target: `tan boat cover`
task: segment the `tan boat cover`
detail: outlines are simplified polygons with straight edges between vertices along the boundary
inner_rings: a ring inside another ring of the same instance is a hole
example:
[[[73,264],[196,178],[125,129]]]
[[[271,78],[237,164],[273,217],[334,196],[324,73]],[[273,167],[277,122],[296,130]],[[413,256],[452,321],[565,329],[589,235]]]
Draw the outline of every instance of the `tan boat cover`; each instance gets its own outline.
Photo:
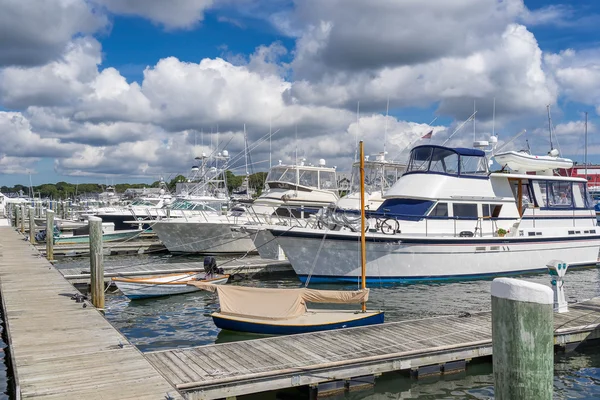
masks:
[[[202,282],[193,282],[192,284],[203,289],[218,293],[221,311],[222,314],[277,320],[295,318],[307,312],[306,302],[321,303],[354,304],[368,301],[369,289],[354,291],[317,290],[305,288],[292,289],[282,288],[265,288],[215,285]]]

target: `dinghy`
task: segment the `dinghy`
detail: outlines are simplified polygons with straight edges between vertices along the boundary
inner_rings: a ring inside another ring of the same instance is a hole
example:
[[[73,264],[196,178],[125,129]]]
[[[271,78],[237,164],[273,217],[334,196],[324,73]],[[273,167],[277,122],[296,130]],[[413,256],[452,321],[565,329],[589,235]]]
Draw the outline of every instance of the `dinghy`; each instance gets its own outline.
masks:
[[[494,155],[494,158],[497,163],[503,166],[507,166],[512,170],[518,172],[524,172],[551,171],[555,169],[565,169],[572,168],[573,164],[573,160],[558,157],[556,153],[551,152],[546,156],[537,156],[524,152],[508,151],[500,153]]]
[[[186,273],[179,273],[137,278],[112,277],[112,280],[123,294],[131,300],[172,295],[189,293],[201,290],[200,288],[187,284],[191,282],[203,282],[218,285],[224,284],[229,280],[229,275],[224,274],[208,275],[203,272],[188,272]]]
[[[191,272],[177,273],[137,278],[113,277],[112,280],[123,294],[131,300],[172,295],[189,293],[201,290],[202,288],[187,284],[200,282],[205,284],[218,285],[226,284],[230,275],[224,274],[222,269],[217,267],[216,261],[214,257],[205,257],[204,262],[205,272]]]
[[[306,287],[295,289],[243,287],[237,286],[218,286],[203,282],[189,282],[188,285],[215,292],[219,295],[220,311],[211,314],[215,325],[222,329],[240,332],[263,334],[294,334],[379,324],[384,322],[384,313],[380,311],[366,311],[369,291],[366,287],[365,216],[364,175],[364,156],[363,141],[360,145],[361,205],[361,222],[362,226],[361,249],[361,258],[362,272],[361,289],[354,291],[314,290]],[[309,309],[306,303],[353,304],[362,304],[362,308],[353,310],[335,309]]]

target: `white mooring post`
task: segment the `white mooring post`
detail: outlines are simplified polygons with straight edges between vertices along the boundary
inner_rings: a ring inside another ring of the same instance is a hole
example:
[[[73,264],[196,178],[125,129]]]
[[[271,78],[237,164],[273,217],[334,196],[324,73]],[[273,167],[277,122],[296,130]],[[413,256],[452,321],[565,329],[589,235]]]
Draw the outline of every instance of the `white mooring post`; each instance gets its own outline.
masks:
[[[492,304],[492,329],[493,351],[494,394],[496,400],[551,400],[553,392],[554,352],[553,316],[553,294],[550,288],[543,285],[510,278],[496,278],[491,284]]]
[[[104,279],[103,256],[102,218],[90,216],[88,217],[89,229],[90,263],[90,271],[92,304],[98,309],[103,310],[104,308]]]
[[[568,312],[568,305],[565,297],[564,284],[563,278],[566,274],[568,268],[568,264],[562,261],[558,260],[551,260],[547,265],[548,270],[550,275],[552,279],[551,283],[554,294],[554,302],[553,306],[555,312],[562,313]]]

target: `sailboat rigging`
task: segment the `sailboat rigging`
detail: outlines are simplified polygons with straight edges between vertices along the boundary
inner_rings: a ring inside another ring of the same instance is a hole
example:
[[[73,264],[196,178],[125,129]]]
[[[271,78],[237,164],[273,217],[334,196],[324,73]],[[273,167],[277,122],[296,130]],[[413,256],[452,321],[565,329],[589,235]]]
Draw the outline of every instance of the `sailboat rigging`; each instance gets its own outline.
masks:
[[[366,287],[366,266],[364,188],[364,144],[360,140],[361,214],[362,233],[361,238],[361,271],[362,277],[360,290],[351,291],[345,290],[316,290],[305,287],[293,289],[281,288],[265,288],[234,286],[220,286],[199,282],[190,282],[187,284],[218,293],[221,310],[211,315],[216,326],[222,329],[241,332],[264,334],[292,334],[370,325],[384,323],[384,311],[367,311],[366,304],[370,292]],[[332,309],[309,309],[306,303],[361,304],[361,310],[351,309],[346,310]]]

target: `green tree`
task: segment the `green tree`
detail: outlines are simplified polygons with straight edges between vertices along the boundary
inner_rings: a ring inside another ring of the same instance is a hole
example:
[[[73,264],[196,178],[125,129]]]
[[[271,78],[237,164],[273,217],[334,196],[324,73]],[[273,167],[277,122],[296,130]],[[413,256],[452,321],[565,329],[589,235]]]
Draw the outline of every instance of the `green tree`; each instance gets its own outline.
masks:
[[[231,193],[241,186],[243,182],[244,178],[243,176],[237,176],[233,174],[230,170],[227,170],[226,173],[227,188],[229,192],[230,193]]]
[[[174,191],[178,182],[186,182],[187,178],[186,177],[182,175],[178,175],[169,182],[168,187],[170,191]]]

